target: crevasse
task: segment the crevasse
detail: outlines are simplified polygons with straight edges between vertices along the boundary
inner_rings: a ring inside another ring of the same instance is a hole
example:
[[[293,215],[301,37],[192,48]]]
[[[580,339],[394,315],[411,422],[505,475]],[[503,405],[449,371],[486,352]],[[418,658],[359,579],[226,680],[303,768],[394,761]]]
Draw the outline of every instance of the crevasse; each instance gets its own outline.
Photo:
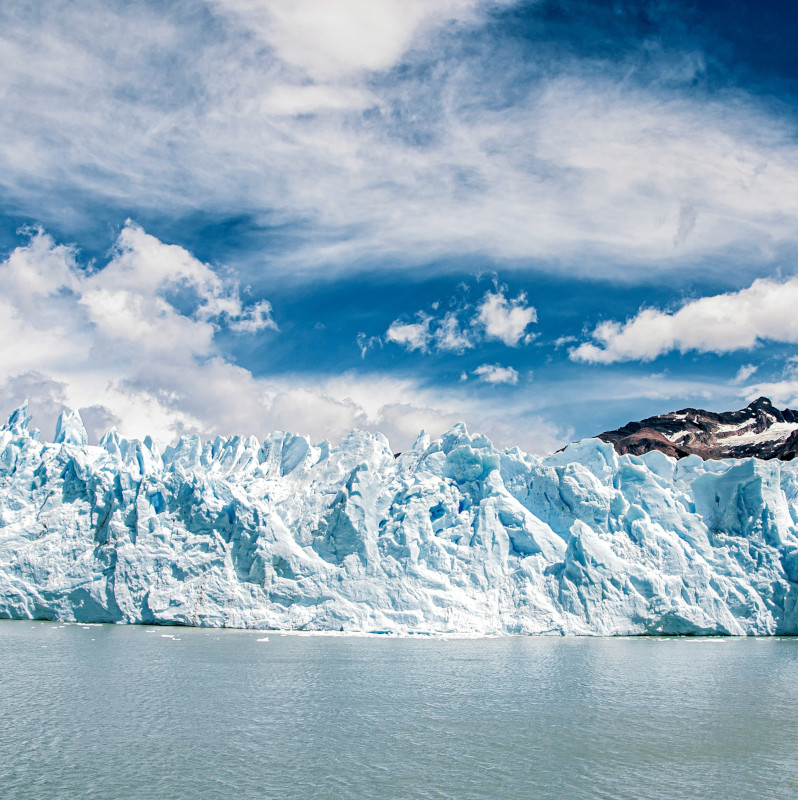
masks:
[[[515,449],[499,451],[482,435],[470,435],[461,423],[435,441],[422,433],[411,450],[395,459],[383,435],[354,431],[336,447],[285,433],[207,441],[187,436],[161,454],[151,440],[127,440],[112,429],[98,446],[90,446],[78,413],[61,415],[54,443],[41,443],[22,405],[0,430],[0,613],[1,617],[365,632],[504,634],[798,634],[798,464],[753,459],[704,461],[694,455],[677,462],[655,451],[642,457],[617,456],[611,445],[590,438],[542,459]]]

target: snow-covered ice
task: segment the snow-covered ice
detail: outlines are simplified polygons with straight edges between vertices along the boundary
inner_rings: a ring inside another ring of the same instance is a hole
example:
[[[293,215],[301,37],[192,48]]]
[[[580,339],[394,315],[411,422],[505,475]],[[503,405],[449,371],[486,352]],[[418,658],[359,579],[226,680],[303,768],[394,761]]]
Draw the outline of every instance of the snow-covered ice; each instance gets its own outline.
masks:
[[[703,461],[694,455],[677,462],[656,451],[641,457],[617,455],[611,445],[590,438],[542,459],[515,449],[500,451],[459,424],[436,441],[422,434],[411,449],[395,459],[384,436],[354,431],[336,447],[286,433],[205,441],[187,436],[161,454],[151,440],[127,440],[111,430],[98,446],[89,446],[78,413],[62,416],[54,443],[41,443],[22,406],[0,430],[0,616],[86,622],[170,623],[267,629],[405,633],[710,634],[798,634],[798,463],[754,460]]]

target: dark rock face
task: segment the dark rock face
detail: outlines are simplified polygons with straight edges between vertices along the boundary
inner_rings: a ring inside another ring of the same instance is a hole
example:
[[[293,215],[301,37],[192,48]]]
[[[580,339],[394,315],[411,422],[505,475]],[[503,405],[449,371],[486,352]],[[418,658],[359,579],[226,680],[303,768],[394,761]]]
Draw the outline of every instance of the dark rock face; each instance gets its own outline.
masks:
[[[629,423],[618,429],[602,433],[597,437],[612,444],[617,452],[640,455],[651,450],[658,450],[677,459],[692,454],[708,459],[757,457],[763,459],[793,460],[798,454],[798,411],[788,409],[780,410],[774,407],[768,398],[761,397],[739,411],[719,413],[690,408]]]

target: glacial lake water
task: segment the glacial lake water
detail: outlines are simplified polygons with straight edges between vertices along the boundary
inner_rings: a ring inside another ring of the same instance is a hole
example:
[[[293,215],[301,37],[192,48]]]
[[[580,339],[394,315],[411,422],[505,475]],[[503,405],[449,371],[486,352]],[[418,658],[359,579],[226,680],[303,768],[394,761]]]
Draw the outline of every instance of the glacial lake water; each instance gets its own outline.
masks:
[[[325,799],[474,798],[541,798],[750,799],[798,797],[798,639],[618,639],[570,638],[420,639],[282,635],[264,632],[2,621],[0,625],[0,796],[8,800],[197,800],[226,798]]]

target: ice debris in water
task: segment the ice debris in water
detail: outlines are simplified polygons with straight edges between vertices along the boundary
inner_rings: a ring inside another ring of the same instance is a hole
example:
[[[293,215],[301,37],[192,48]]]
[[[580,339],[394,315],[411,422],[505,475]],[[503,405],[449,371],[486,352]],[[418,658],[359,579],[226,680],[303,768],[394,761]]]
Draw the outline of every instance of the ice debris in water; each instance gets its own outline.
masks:
[[[128,440],[111,430],[98,446],[89,446],[79,413],[61,415],[54,443],[40,442],[23,405],[0,430],[0,616],[86,622],[170,623],[279,629],[409,633],[752,634],[798,633],[798,463],[754,460],[703,461],[694,455],[677,462],[659,453],[618,457],[611,446],[593,438],[541,459],[516,449],[500,451],[459,424],[436,441],[422,434],[412,449],[395,459],[384,436],[354,431],[336,447],[286,433],[203,441],[193,435],[160,453],[151,440]]]

